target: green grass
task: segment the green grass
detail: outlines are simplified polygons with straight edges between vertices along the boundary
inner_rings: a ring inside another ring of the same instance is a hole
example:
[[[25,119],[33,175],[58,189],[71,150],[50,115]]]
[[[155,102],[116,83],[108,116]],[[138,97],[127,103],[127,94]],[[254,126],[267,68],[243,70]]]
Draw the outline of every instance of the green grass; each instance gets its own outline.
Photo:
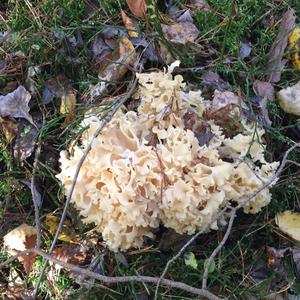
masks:
[[[0,32],[10,29],[13,36],[2,46],[10,55],[21,50],[24,54],[24,71],[0,75],[0,90],[12,81],[23,82],[28,66],[42,66],[42,72],[35,79],[38,93],[32,104],[35,111],[41,103],[41,97],[46,81],[62,73],[67,76],[81,96],[88,89],[89,85],[97,82],[97,72],[93,71],[90,64],[90,49],[96,34],[109,25],[122,26],[119,10],[126,7],[125,1],[102,1],[98,11],[91,17],[85,15],[85,0],[58,0],[28,1],[10,0],[8,4],[6,23],[0,23]],[[267,0],[228,1],[224,0],[210,0],[212,12],[193,11],[194,21],[200,32],[199,42],[215,49],[217,53],[211,58],[216,64],[210,69],[217,72],[232,85],[235,91],[242,90],[247,97],[253,96],[252,84],[255,79],[263,79],[267,53],[278,29],[278,21],[290,4],[300,16],[300,1],[292,0],[283,2],[279,5]],[[299,194],[300,183],[298,178],[291,179],[297,171],[297,167],[289,167],[277,186],[272,189],[273,198],[272,203],[259,214],[254,217],[239,213],[231,236],[215,261],[217,268],[209,275],[209,288],[221,295],[245,299],[246,295],[261,297],[267,295],[269,284],[276,275],[276,270],[257,286],[246,276],[260,260],[267,261],[265,246],[284,247],[287,243],[274,230],[274,217],[277,212],[288,209],[299,210],[297,195]],[[4,233],[23,222],[34,225],[34,214],[32,206],[30,190],[18,182],[18,179],[31,178],[33,158],[23,165],[11,158],[11,148],[1,134],[0,147],[0,215]],[[118,284],[107,287],[97,284],[90,290],[83,287],[78,292],[79,286],[63,269],[51,285],[44,281],[41,287],[41,295],[48,299],[136,299],[147,289],[141,283]],[[78,115],[72,127],[62,133],[63,118],[59,112],[59,98],[51,105],[46,108],[47,121],[42,131],[43,146],[47,149],[45,154],[54,153],[53,159],[57,160],[59,151],[67,148],[78,133],[72,133],[72,129],[76,128],[82,119],[82,114],[90,106],[82,102],[78,107]],[[128,275],[139,274],[157,276],[161,273],[166,262],[174,252],[171,250],[165,253],[142,253],[126,256],[129,264],[128,269],[120,264],[111,253],[104,255],[103,263],[104,274],[117,275]],[[169,269],[168,278],[199,286],[202,278],[204,262],[223,235],[218,232],[213,232],[202,237],[190,249],[196,256],[199,265],[197,271],[185,265],[182,257]],[[270,103],[268,109],[273,123],[272,127],[266,129],[270,160],[280,160],[283,153],[292,142],[292,132],[300,122],[294,118],[284,115],[276,103]],[[54,176],[57,168],[45,159],[43,168],[38,171],[38,180],[44,191],[45,204],[41,212],[42,216],[57,209],[59,214],[63,206],[64,201],[59,183]],[[182,68],[203,64],[203,58],[191,55],[189,48],[172,47],[174,56],[182,60]],[[160,32],[160,17],[154,5],[150,9],[147,22],[139,21],[141,29],[147,33],[154,31]],[[169,291],[161,287],[159,299],[194,299],[191,295],[177,290]],[[296,82],[300,72],[287,67],[278,86],[283,87]],[[241,59],[237,56],[241,45],[246,39],[253,44],[252,58]],[[67,38],[79,34],[83,37],[83,46],[73,49],[74,53],[68,48]],[[38,258],[35,269],[26,281],[28,287],[36,282],[42,260]],[[186,79],[197,85],[202,72],[187,75]],[[287,257],[285,264],[289,274],[289,282],[296,276]],[[0,277],[7,277],[10,271],[8,267],[0,271]],[[10,269],[22,270],[21,265],[15,261]],[[300,162],[299,153],[291,154],[290,159]],[[154,295],[154,286],[146,285],[149,291]],[[44,245],[49,246],[50,238],[45,236]],[[0,251],[0,259],[4,260],[6,255]],[[92,254],[97,255],[99,250],[96,246]],[[5,53],[0,52],[0,59],[5,59]],[[179,8],[186,1],[177,1]],[[166,41],[159,35],[156,40]],[[14,214],[14,221],[9,218],[10,214]],[[226,59],[230,60],[231,64],[226,64]],[[294,284],[295,290],[300,289]]]

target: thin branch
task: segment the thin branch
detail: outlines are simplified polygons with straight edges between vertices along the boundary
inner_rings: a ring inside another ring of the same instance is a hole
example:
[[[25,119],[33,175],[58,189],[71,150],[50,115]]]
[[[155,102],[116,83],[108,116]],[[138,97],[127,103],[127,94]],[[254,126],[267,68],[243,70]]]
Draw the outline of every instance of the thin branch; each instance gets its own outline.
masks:
[[[119,276],[113,277],[102,275],[69,263],[59,260],[44,252],[36,248],[32,248],[18,253],[17,255],[11,257],[4,262],[0,264],[0,268],[4,267],[19,257],[25,255],[29,253],[35,253],[43,257],[48,261],[50,261],[64,268],[88,277],[96,279],[105,283],[117,283],[136,282],[157,284],[160,279],[156,277],[146,276]],[[204,297],[211,300],[222,300],[218,297],[206,290],[193,287],[181,282],[164,279],[161,281],[161,285],[169,287],[175,288],[200,296]]]
[[[35,173],[36,173],[42,146],[42,130],[45,122],[45,118],[43,118],[43,123],[41,128],[41,132],[39,133],[38,144],[35,155],[32,173],[31,183],[30,186],[32,198],[34,206],[35,216],[35,224],[37,235],[37,247],[40,248],[41,244],[41,229],[39,213],[40,205],[38,202],[37,197],[37,193],[35,181]]]
[[[68,208],[75,188],[80,170],[91,149],[92,149],[92,145],[94,141],[98,136],[105,126],[111,119],[118,110],[132,95],[136,87],[137,83],[137,79],[135,78],[132,83],[129,87],[128,91],[124,97],[100,120],[99,125],[85,151],[80,160],[78,164],[73,178],[71,187],[68,194],[66,198],[66,202],[64,208],[61,219],[56,232],[52,243],[49,250],[49,254],[51,254],[56,244],[59,235],[62,229],[67,213]],[[48,263],[48,259],[47,258],[41,269],[39,278],[35,287],[33,294],[34,300],[36,297]]]

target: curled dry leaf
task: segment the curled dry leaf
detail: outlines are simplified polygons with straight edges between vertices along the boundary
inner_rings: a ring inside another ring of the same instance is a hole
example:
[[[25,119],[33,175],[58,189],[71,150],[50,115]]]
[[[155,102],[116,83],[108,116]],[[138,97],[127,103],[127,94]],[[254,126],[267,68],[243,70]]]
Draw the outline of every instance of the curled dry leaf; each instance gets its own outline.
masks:
[[[18,254],[19,252],[33,248],[36,246],[36,229],[33,227],[26,224],[23,224],[6,234],[3,239],[4,241],[4,246],[9,254],[14,255]],[[30,253],[25,256],[19,257],[18,260],[23,264],[25,272],[28,275],[32,269],[35,261],[36,255],[35,253]]]
[[[165,36],[168,40],[174,43],[183,44],[185,44],[189,42],[193,43],[199,35],[199,31],[195,25],[191,22],[182,22],[178,23],[175,23],[170,25],[162,24],[162,29]]]
[[[145,0],[126,0],[128,6],[133,15],[138,18],[145,19],[147,9],[146,5]]]
[[[268,81],[275,83],[280,81],[281,75],[281,71],[284,66],[286,62],[283,58],[288,42],[288,38],[291,32],[295,26],[295,22],[296,18],[293,9],[289,9],[283,16],[282,19],[278,34],[274,41],[268,54],[269,61],[266,69],[266,73],[268,77]]]
[[[31,115],[29,113],[30,108],[29,108],[28,104],[31,98],[31,97],[30,93],[26,91],[26,90],[23,86],[19,86],[16,90],[4,96],[0,96],[0,116],[4,117],[17,118],[23,118],[27,120],[32,124],[34,125]]]
[[[296,69],[300,69],[300,27],[296,27],[292,32],[289,37],[288,44],[289,42],[289,56],[293,66]]]
[[[296,213],[288,210],[281,213],[277,214],[275,219],[277,224],[281,231],[288,235],[292,238],[297,241],[300,241],[300,213]]]
[[[300,116],[300,80],[296,85],[280,90],[277,94],[277,96],[279,103],[281,107],[285,112]]]
[[[135,38],[137,38],[139,36],[137,26],[135,25],[133,20],[129,17],[126,14],[123,10],[121,10],[121,14],[123,22],[125,26],[130,37]]]

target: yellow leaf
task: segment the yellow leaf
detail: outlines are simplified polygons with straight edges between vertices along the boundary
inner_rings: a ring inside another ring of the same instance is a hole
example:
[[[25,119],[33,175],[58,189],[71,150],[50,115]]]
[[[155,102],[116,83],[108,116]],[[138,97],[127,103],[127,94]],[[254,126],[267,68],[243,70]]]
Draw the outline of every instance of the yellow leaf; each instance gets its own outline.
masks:
[[[61,97],[60,113],[65,115],[65,122],[68,123],[72,122],[73,121],[75,116],[76,100],[76,95],[73,93],[71,92]]]
[[[60,220],[58,217],[50,214],[46,215],[46,220],[45,222],[47,226],[49,232],[53,235],[55,234],[59,224]],[[68,231],[65,225],[64,225],[62,230],[58,237],[59,240],[67,242],[76,242],[79,240],[69,232]],[[71,224],[69,223],[70,224],[66,224],[69,228]]]
[[[294,68],[299,69],[300,69],[300,27],[298,27],[293,30],[289,37],[289,45],[290,59]]]
[[[276,223],[280,229],[280,230],[294,239],[298,241],[300,241],[300,214],[290,211],[285,211],[282,213],[280,213],[276,215]]]
[[[134,23],[132,19],[128,17],[124,11],[122,10],[121,9],[121,14],[123,22],[128,32],[129,36],[133,38],[137,38],[139,35],[137,29],[137,28]]]

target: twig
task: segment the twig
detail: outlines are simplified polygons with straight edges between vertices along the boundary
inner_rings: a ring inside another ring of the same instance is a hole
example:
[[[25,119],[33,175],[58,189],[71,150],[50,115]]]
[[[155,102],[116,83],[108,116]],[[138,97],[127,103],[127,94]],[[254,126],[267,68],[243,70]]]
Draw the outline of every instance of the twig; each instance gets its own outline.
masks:
[[[39,214],[39,209],[40,209],[37,197],[35,181],[35,175],[37,168],[41,151],[42,143],[42,128],[39,136],[37,149],[35,155],[32,173],[31,183],[30,186],[32,198],[34,206],[35,216],[35,224],[37,235],[37,248],[40,248],[41,244],[41,230]],[[44,117],[42,127],[43,128],[45,121]]]
[[[237,206],[231,210],[230,219],[226,232],[221,242],[218,246],[213,252],[209,259],[208,259],[206,267],[204,273],[202,283],[202,288],[206,289],[207,284],[207,280],[209,267],[214,257],[216,256],[227,240],[229,236],[233,223],[236,211],[243,207],[263,190],[274,182],[279,176],[283,170],[287,162],[287,158],[290,152],[294,150],[295,148],[300,147],[300,143],[297,143],[287,150],[284,155],[280,166],[273,177],[253,193],[246,199]],[[154,299],[157,299],[158,291],[159,286],[167,272],[171,264],[181,256],[188,246],[198,238],[202,234],[216,221],[224,214],[228,207],[226,207],[217,214],[197,233],[179,250],[179,252],[168,261],[156,286],[155,295]]]
[[[0,264],[0,268],[4,267],[20,256],[23,256],[29,253],[35,253],[43,257],[48,261],[50,261],[64,268],[81,274],[82,275],[99,280],[105,283],[122,283],[131,282],[152,283],[156,284],[160,279],[156,277],[146,276],[119,276],[113,277],[102,275],[66,262],[59,260],[44,252],[36,248],[32,248],[18,253],[17,255],[11,257],[4,262]],[[211,300],[222,300],[218,297],[206,290],[193,287],[181,282],[164,279],[161,281],[161,285],[179,289],[190,293],[204,297]]]
[[[98,136],[105,126],[111,119],[121,106],[130,98],[134,91],[137,84],[137,79],[135,78],[132,83],[129,87],[127,94],[101,119],[99,125],[92,138],[80,160],[78,164],[73,178],[71,187],[69,192],[66,198],[66,202],[64,208],[61,219],[56,232],[52,243],[49,250],[49,254],[51,254],[56,244],[59,235],[62,229],[67,213],[68,208],[73,194],[78,177],[81,168],[92,147],[94,141]],[[48,263],[48,259],[47,258],[42,267],[38,281],[33,292],[33,298],[35,299],[36,297]]]

